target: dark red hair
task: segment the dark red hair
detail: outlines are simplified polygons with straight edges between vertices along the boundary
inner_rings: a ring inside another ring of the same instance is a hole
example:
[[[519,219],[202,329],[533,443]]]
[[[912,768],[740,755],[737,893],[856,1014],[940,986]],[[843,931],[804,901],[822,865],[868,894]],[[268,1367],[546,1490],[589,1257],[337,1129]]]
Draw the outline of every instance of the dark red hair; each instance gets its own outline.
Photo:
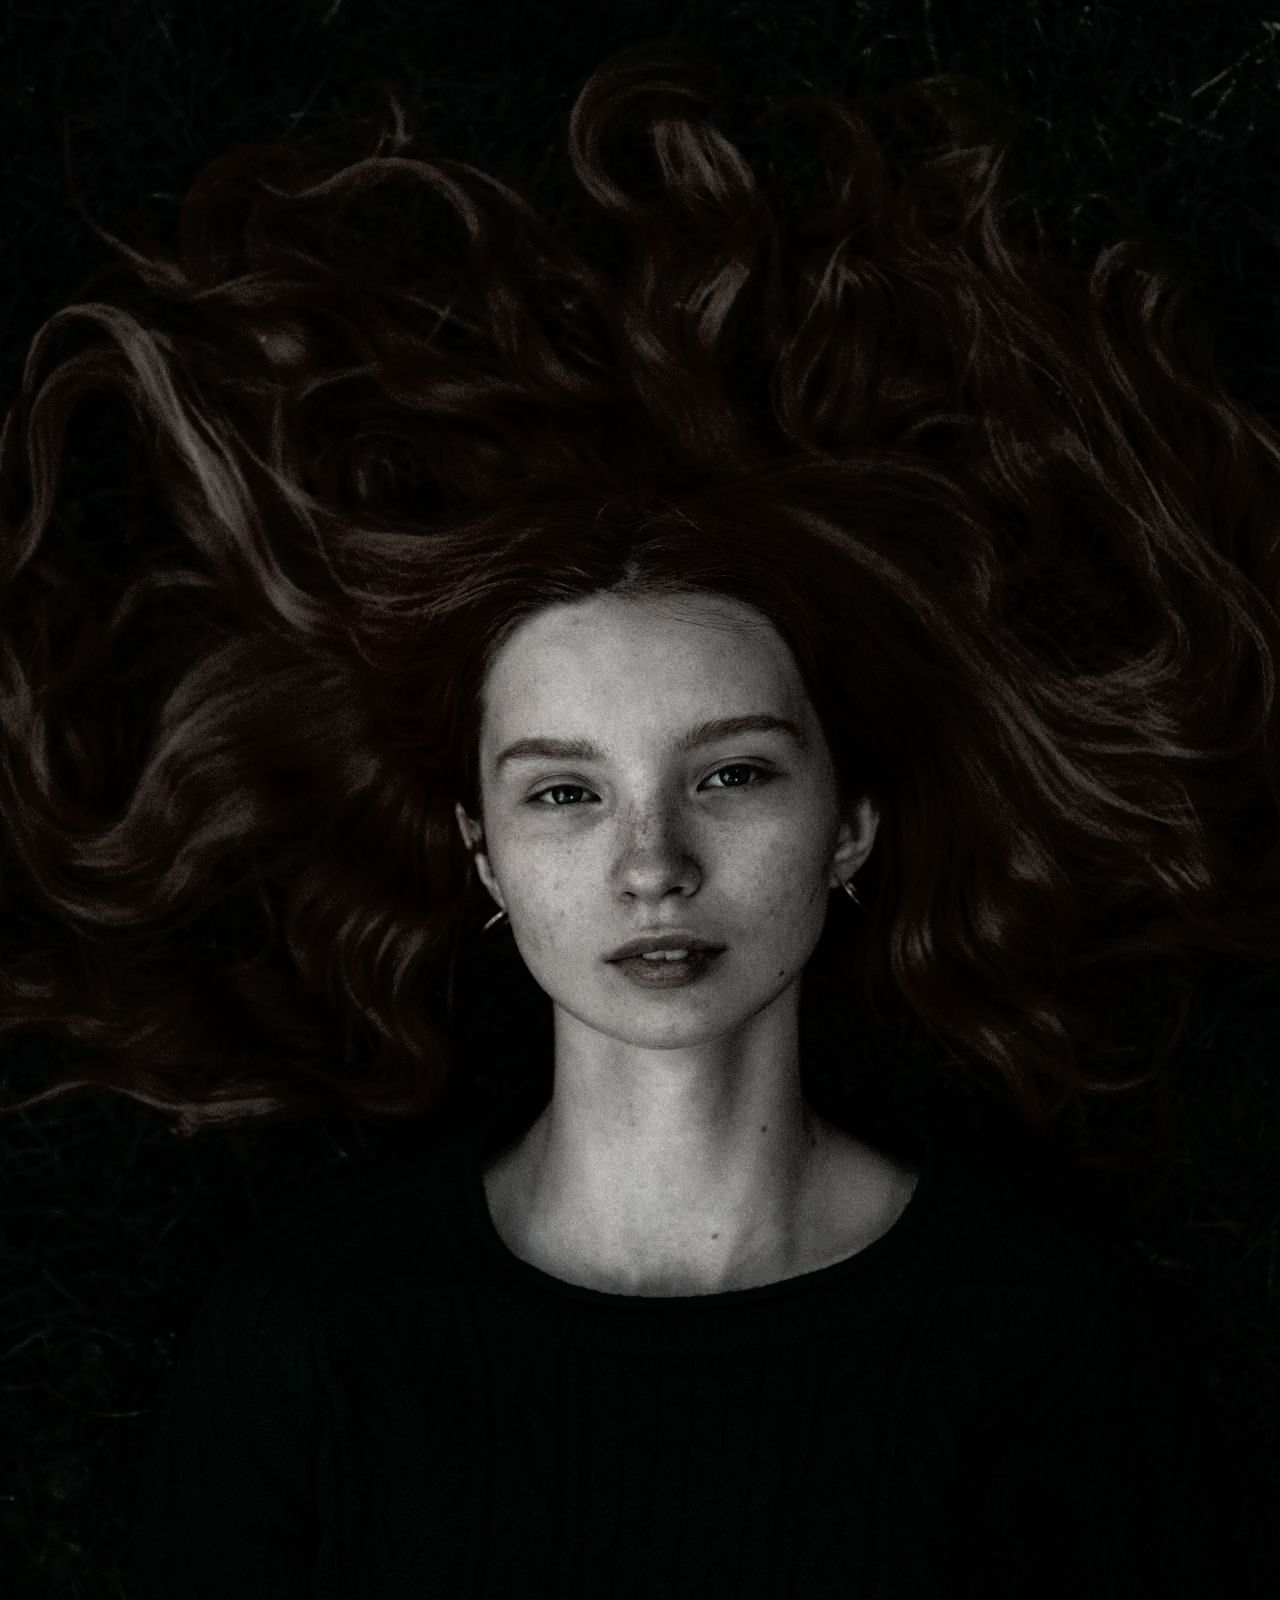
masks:
[[[481,816],[476,745],[485,668],[509,633],[545,605],[595,595],[711,591],[757,607],[792,649],[834,758],[843,802],[870,793],[882,817],[856,914],[838,897],[805,985],[806,1005],[859,996],[878,1015],[905,1009],[1041,1130],[1073,1102],[1129,1084],[1085,1071],[1076,1046],[1103,1028],[1094,980],[1137,959],[1280,954],[1275,705],[1280,434],[1218,381],[1204,317],[1187,313],[1188,270],[1150,239],[1108,245],[1088,269],[1058,263],[1006,194],[1011,117],[973,80],[951,73],[852,104],[813,94],[775,104],[736,142],[715,73],[685,49],[645,45],[612,58],[585,83],[569,118],[568,153],[578,185],[555,228],[508,187],[463,162],[415,153],[399,100],[375,147],[348,161],[306,140],[233,149],[199,173],[183,203],[176,251],[128,246],[90,224],[124,259],[36,333],[0,439],[0,780],[8,927],[16,890],[45,921],[2,961],[0,1029],[48,1029],[92,1054],[26,1105],[93,1084],[176,1113],[180,1131],[331,1109],[399,1118],[432,1110],[456,1069],[451,978],[458,945],[493,911],[454,824],[453,801]],[[72,409],[93,394],[120,400],[169,539],[141,568],[121,535],[121,582],[106,596],[57,545],[55,505]],[[786,126],[825,152],[820,183],[743,154]],[[201,936],[202,919],[235,904],[248,915],[260,947],[243,960]],[[52,361],[54,335],[73,324],[85,347]],[[923,152],[901,164],[890,146],[923,135]]]

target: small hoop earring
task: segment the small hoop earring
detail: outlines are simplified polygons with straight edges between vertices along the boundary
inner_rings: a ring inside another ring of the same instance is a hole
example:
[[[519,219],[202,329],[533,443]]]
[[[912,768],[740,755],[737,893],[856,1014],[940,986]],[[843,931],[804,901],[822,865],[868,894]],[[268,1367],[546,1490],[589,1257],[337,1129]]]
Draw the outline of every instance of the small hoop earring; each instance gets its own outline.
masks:
[[[840,886],[859,909],[865,909],[853,886],[853,878],[848,880],[842,881]]]

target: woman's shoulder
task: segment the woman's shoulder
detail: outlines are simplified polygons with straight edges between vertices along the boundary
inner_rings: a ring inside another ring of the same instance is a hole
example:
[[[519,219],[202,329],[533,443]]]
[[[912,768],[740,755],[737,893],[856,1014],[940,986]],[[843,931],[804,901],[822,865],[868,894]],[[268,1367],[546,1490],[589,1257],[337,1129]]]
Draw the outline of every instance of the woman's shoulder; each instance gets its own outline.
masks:
[[[432,1238],[450,1226],[440,1175],[453,1140],[434,1140],[412,1153],[334,1165],[310,1176],[261,1223],[235,1245],[209,1282],[208,1300],[219,1305],[276,1303],[310,1308],[338,1296],[357,1279],[386,1279],[398,1260],[409,1252],[421,1261],[429,1251]]]
[[[1149,1322],[1160,1311],[1161,1282],[1132,1238],[1123,1211],[1102,1205],[1084,1176],[1037,1174],[1034,1166],[968,1141],[949,1144],[940,1167],[938,1205],[954,1214],[945,1263],[950,1299],[972,1317],[982,1311],[1008,1329],[1038,1329],[1047,1340],[1111,1340]]]

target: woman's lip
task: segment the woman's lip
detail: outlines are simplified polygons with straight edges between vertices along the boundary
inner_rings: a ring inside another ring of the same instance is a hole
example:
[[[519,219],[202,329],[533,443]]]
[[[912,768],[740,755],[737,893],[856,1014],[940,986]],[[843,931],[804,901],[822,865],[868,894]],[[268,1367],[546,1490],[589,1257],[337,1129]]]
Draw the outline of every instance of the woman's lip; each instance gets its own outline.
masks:
[[[681,988],[698,981],[715,968],[715,962],[723,950],[707,949],[691,951],[689,956],[673,960],[646,960],[642,954],[621,958],[611,963],[620,966],[627,980],[644,988],[663,990]]]
[[[675,948],[696,954],[716,954],[726,947],[698,945],[676,946]],[[646,952],[642,951],[635,951],[628,955],[622,955],[605,959],[615,964],[621,961],[635,959],[646,954],[669,954],[669,952],[659,951]]]

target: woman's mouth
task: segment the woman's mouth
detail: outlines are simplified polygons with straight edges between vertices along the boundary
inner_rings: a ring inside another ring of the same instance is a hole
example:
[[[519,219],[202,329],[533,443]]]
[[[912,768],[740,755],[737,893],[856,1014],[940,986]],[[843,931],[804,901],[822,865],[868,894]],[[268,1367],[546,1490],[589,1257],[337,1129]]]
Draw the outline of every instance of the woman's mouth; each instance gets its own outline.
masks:
[[[723,951],[706,949],[691,949],[684,952],[664,952],[625,958],[611,963],[628,978],[640,986],[663,989],[686,985],[706,975]]]

